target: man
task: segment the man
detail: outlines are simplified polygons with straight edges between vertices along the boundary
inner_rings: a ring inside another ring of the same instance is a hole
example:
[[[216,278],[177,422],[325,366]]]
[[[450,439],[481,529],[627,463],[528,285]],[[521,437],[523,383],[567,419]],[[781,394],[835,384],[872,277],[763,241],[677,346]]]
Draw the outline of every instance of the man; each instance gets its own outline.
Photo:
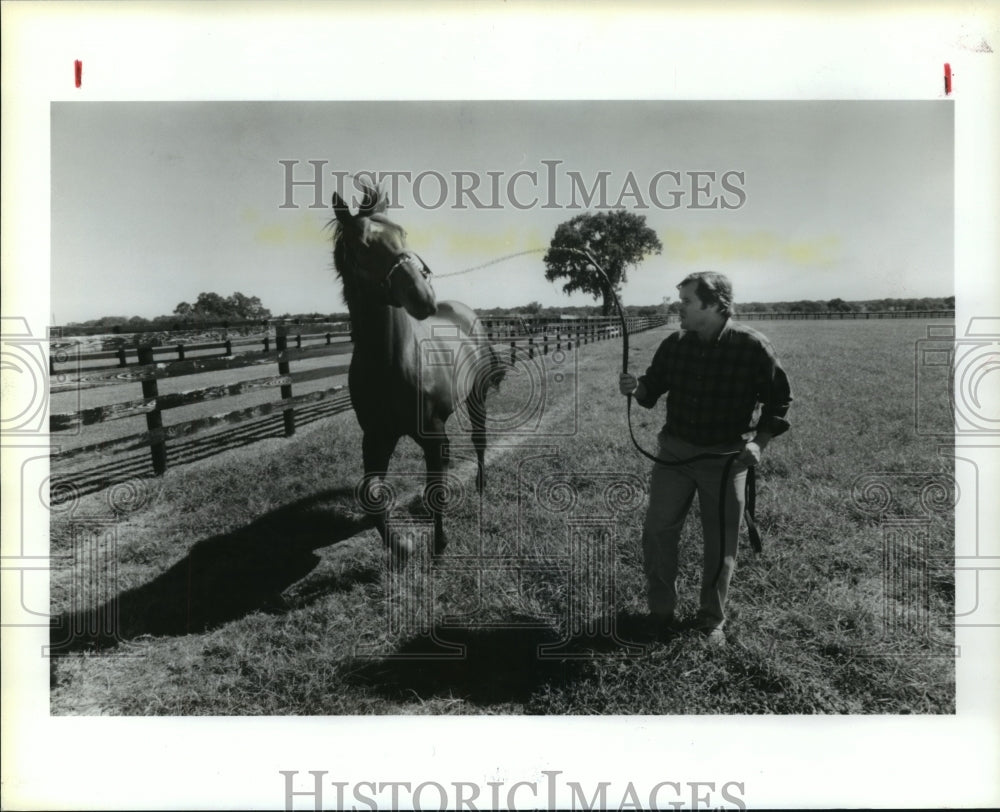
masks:
[[[720,456],[676,465],[654,464],[642,540],[650,613],[659,633],[665,634],[674,628],[674,612],[677,599],[678,545],[683,525],[696,491],[699,498],[704,539],[704,558],[699,610],[693,625],[717,645],[724,645],[725,601],[735,562],[740,524],[744,512],[747,469],[757,464],[770,441],[788,429],[787,412],[792,399],[787,378],[766,336],[732,319],[732,287],[727,277],[710,271],[691,274],[679,284],[681,328],[661,342],[646,373],[639,378],[623,372],[618,383],[622,394],[633,394],[639,404],[649,409],[667,392],[667,420],[659,436],[659,458],[668,462],[685,460],[707,452],[720,452]],[[724,452],[740,452],[731,468],[725,492],[724,541],[719,522],[721,476],[728,460]]]

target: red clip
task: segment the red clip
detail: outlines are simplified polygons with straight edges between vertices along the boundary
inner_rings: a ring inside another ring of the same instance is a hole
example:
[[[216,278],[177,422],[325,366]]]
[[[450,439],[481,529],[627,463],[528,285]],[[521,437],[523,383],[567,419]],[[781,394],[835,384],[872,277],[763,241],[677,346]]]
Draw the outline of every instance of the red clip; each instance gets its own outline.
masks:
[[[75,60],[75,84],[76,88],[80,88],[82,84],[82,60]]]
[[[946,95],[950,95],[952,88],[952,77],[951,68],[949,63],[944,63],[944,86]]]

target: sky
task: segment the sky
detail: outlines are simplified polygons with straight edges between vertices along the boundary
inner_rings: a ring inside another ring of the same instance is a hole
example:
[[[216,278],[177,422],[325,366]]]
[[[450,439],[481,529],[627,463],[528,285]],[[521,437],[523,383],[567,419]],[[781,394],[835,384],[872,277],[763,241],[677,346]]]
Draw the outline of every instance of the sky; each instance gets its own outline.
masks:
[[[352,195],[352,173],[397,173],[390,217],[407,229],[410,245],[434,271],[437,297],[462,301],[475,308],[598,304],[587,294],[568,295],[544,277],[542,251],[561,222],[596,207],[601,197],[583,198],[604,177],[604,205],[641,213],[665,246],[630,272],[621,294],[624,305],[659,304],[689,271],[715,270],[731,276],[736,301],[945,296],[953,294],[954,176],[953,106],[949,101],[664,101],[247,102],[53,102],[51,109],[51,316],[56,325],[108,315],[154,317],[206,292],[258,296],[274,314],[344,311],[332,265],[329,199],[335,188]],[[315,207],[315,165],[321,169],[320,208]],[[448,276],[489,262],[485,269]]]

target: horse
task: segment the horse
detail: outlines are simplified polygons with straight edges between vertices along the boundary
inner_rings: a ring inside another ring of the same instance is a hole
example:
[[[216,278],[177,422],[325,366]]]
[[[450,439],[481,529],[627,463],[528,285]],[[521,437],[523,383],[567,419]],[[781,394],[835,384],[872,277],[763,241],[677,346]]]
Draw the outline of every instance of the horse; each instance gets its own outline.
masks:
[[[442,515],[447,506],[448,484],[445,479],[451,450],[444,424],[460,404],[467,406],[477,463],[476,483],[478,494],[483,494],[486,439],[486,393],[491,384],[497,388],[504,373],[502,363],[490,344],[475,313],[463,303],[437,300],[430,282],[431,270],[417,254],[407,248],[406,231],[383,214],[388,204],[383,191],[362,183],[364,197],[355,215],[337,192],[332,193],[334,266],[342,284],[343,297],[350,313],[353,349],[348,376],[350,399],[362,432],[363,477],[358,490],[359,501],[374,518],[383,541],[397,564],[404,562],[412,550],[411,543],[390,536],[386,527],[387,499],[383,484],[393,452],[402,436],[412,437],[423,450],[427,473],[423,496],[434,522],[433,553],[440,556],[447,544]]]

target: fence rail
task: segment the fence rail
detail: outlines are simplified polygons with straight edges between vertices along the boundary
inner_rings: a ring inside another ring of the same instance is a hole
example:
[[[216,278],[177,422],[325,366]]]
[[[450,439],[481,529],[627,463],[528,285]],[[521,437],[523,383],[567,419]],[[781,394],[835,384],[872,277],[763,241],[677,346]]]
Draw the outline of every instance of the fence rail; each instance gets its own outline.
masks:
[[[286,437],[295,434],[295,407],[329,399],[333,415],[351,408],[348,387],[340,383],[315,391],[293,395],[293,386],[345,375],[350,367],[347,362],[291,371],[292,362],[349,355],[353,347],[350,341],[331,332],[304,333],[299,325],[277,324],[272,335],[242,340],[180,345],[168,340],[158,346],[148,344],[134,347],[135,361],[123,350],[70,354],[63,343],[59,351],[50,353],[51,391],[57,393],[69,390],[109,386],[141,385],[142,397],[50,416],[50,431],[55,434],[128,418],[145,417],[147,431],[55,452],[53,460],[64,460],[84,455],[149,446],[154,473],[162,474],[168,466],[167,442],[221,426],[281,413]],[[619,319],[568,319],[564,320],[482,319],[480,323],[491,345],[509,352],[509,362],[514,365],[519,352],[528,359],[554,351],[571,351],[589,343],[622,337]],[[276,389],[281,393],[278,400],[193,419],[164,428],[162,420],[164,411]],[[194,375],[242,369],[275,367],[277,374],[267,374],[243,381],[212,385],[175,393],[159,393],[159,381]],[[631,334],[661,326],[669,320],[664,316],[626,319],[625,329]],[[113,358],[119,360],[116,366],[83,367],[84,362],[99,362]],[[235,347],[262,347],[237,353]],[[172,360],[156,360],[164,354],[175,356]],[[190,356],[208,352],[216,355]]]

